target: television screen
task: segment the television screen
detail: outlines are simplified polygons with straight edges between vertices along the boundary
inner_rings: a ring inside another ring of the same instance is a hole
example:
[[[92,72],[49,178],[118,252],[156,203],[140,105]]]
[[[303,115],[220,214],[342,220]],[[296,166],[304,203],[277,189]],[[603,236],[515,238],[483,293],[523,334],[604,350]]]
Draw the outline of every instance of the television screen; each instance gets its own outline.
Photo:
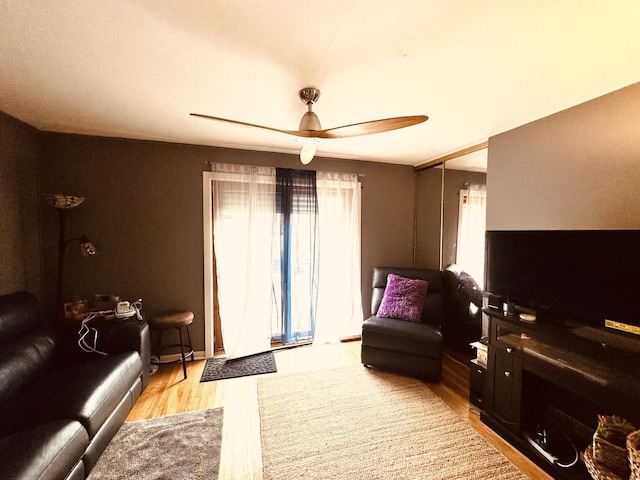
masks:
[[[640,231],[636,230],[573,230],[569,231],[488,231],[486,238],[486,291],[502,297],[519,306],[533,309],[545,316],[560,320],[576,320],[595,326],[604,326],[605,319],[640,327]]]

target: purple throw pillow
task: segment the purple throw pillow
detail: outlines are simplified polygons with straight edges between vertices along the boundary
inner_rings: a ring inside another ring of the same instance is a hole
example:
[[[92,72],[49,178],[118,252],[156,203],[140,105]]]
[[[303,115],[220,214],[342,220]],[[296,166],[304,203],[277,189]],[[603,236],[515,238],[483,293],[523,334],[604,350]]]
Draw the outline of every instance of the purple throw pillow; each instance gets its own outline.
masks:
[[[381,303],[376,316],[380,318],[392,318],[415,322],[420,322],[429,284],[426,280],[405,278],[394,274],[389,274],[387,278],[387,282]]]

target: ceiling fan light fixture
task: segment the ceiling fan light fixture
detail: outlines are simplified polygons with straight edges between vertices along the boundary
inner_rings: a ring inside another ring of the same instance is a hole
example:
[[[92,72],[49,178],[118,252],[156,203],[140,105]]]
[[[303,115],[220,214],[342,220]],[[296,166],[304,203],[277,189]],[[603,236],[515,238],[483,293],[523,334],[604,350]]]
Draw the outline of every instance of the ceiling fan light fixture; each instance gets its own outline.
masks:
[[[309,164],[314,157],[316,153],[317,144],[319,143],[319,139],[315,138],[300,138],[295,140],[302,145],[300,153],[300,159],[301,163],[305,165]]]
[[[320,93],[318,89],[311,87],[300,89],[299,94],[300,100],[307,106],[308,110],[303,116],[300,122],[298,130],[301,131],[318,131],[322,130],[319,119],[312,109],[313,104],[319,99]]]
[[[303,146],[300,153],[300,158],[301,162],[305,165],[309,164],[315,155],[316,151],[316,144],[310,143]]]

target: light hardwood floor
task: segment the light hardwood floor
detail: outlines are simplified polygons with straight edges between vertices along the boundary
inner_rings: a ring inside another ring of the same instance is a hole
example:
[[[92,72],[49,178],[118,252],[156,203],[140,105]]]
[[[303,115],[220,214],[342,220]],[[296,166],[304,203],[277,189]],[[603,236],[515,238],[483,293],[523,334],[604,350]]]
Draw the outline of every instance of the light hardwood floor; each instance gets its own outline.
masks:
[[[188,378],[184,381],[181,365],[177,363],[162,366],[151,378],[149,384],[126,420],[131,421],[213,407],[224,407],[224,422],[219,480],[262,479],[261,447],[257,392],[257,376],[199,383],[205,360],[188,361]],[[480,422],[478,409],[468,402],[469,372],[466,363],[446,354],[443,360],[443,379],[437,384],[428,384],[452,409],[465,419],[486,439],[515,464],[524,474],[533,479],[551,480],[549,476]],[[303,371],[360,364],[360,341],[354,341],[334,345],[306,346],[275,351],[278,372],[270,375],[280,375]]]

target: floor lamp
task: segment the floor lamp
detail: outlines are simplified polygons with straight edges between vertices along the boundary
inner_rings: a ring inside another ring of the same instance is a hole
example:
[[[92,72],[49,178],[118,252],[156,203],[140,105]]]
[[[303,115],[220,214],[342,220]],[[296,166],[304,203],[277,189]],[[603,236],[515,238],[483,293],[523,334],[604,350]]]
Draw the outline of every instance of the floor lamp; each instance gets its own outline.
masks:
[[[57,284],[56,311],[57,314],[64,316],[63,293],[63,272],[65,251],[68,244],[73,241],[79,241],[79,254],[83,256],[88,256],[96,254],[95,246],[83,235],[77,238],[73,238],[65,240],[65,225],[67,212],[83,203],[85,199],[84,197],[60,194],[51,194],[45,193],[43,196],[46,202],[51,206],[57,209],[59,214],[59,232],[58,253]]]

